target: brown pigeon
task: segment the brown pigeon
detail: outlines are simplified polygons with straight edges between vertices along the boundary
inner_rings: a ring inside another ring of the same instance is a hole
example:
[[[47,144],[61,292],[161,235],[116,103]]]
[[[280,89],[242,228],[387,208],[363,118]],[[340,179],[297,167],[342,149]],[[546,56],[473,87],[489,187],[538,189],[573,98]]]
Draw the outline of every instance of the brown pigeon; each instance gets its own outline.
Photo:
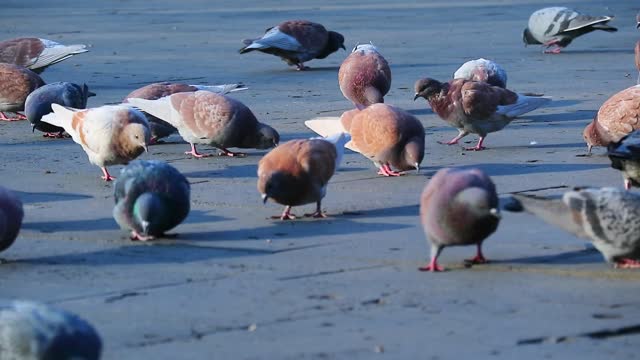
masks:
[[[29,94],[39,87],[45,84],[43,80],[34,72],[23,67],[5,63],[0,63],[0,120],[10,121],[27,119],[25,115],[16,113],[19,111],[24,111],[25,102]],[[17,114],[18,118],[10,118],[3,112],[12,112]]]
[[[22,202],[19,199],[13,192],[1,186],[0,187],[0,252],[4,251],[13,244],[20,230],[24,214]]]
[[[437,172],[425,187],[420,200],[420,217],[426,235],[431,245],[431,258],[429,264],[419,269],[423,271],[444,271],[437,263],[437,259],[445,246],[476,245],[477,249],[477,255],[468,261],[475,263],[483,263],[487,262],[482,253],[482,242],[497,229],[500,219],[500,213],[498,207],[498,199],[494,183],[481,169],[465,169],[445,168]]]
[[[511,122],[516,117],[533,110],[549,102],[550,98],[525,96],[500,87],[492,86],[486,83],[461,79],[453,80],[445,84],[430,78],[416,80],[414,101],[420,97],[426,98],[434,112],[451,125],[458,128],[459,134],[447,143],[448,145],[457,144],[459,140],[470,133],[477,133],[480,137],[476,146],[467,150],[479,151],[484,149],[483,142],[488,133],[499,131]]]
[[[391,79],[391,72],[388,64],[384,57],[379,53],[377,48],[371,44],[362,44],[355,47],[352,52],[343,62],[340,67],[338,77],[340,89],[344,96],[353,103],[358,109],[362,109],[374,103],[384,103],[383,98],[390,89]]]
[[[14,64],[25,67],[38,73],[42,72],[45,68],[49,66],[64,60],[74,55],[87,52],[86,45],[79,44],[75,45],[64,45],[47,39],[33,38],[17,38],[0,42],[0,62]]]
[[[76,143],[82,146],[92,164],[101,167],[103,174],[102,180],[110,181],[116,178],[109,174],[106,166],[120,164],[126,164],[146,151],[150,136],[150,132],[147,121],[142,113],[125,105],[109,105],[83,110],[68,108],[56,104],[52,104],[53,113],[43,116],[42,121],[61,127],[69,134]]]
[[[314,59],[323,59],[340,48],[345,49],[344,44],[344,37],[339,33],[332,31],[327,31],[323,25],[304,20],[292,20],[281,23],[274,27],[267,29],[262,37],[257,39],[246,39],[242,41],[246,46],[239,50],[240,54],[256,50],[273,55],[278,56],[290,66],[296,66],[298,70],[303,70],[308,68],[302,63]]]
[[[265,203],[270,198],[286,207],[279,219],[284,220],[291,220],[297,217],[291,213],[291,207],[316,202],[316,212],[307,216],[318,217],[326,217],[321,210],[321,200],[325,197],[327,184],[339,166],[343,152],[344,145],[349,139],[349,134],[341,133],[325,139],[319,138],[291,140],[278,146],[265,155],[258,164],[258,180],[257,187]]]
[[[363,155],[372,160],[379,169],[378,174],[386,176],[401,176],[400,172],[393,170],[392,167],[400,171],[404,171],[414,169],[418,170],[424,156],[425,136],[424,128],[418,119],[402,109],[384,104],[374,104],[362,110],[353,110],[345,112],[341,118],[319,118],[306,121],[305,125],[318,134],[325,136],[347,131],[351,136],[351,140],[346,147]]]
[[[589,154],[593,146],[607,146],[613,142],[617,142],[622,138],[633,131],[640,129],[640,85],[635,85],[619,92],[610,97],[600,108],[592,122],[586,126],[583,132],[583,136],[588,147]]]
[[[228,147],[267,149],[277,145],[279,141],[279,135],[276,130],[265,124],[258,122],[251,110],[239,101],[223,95],[213,93],[209,91],[195,91],[178,93],[155,100],[150,100],[135,98],[129,98],[128,103],[151,115],[166,121],[176,128],[183,139],[191,144],[191,150],[185,153],[198,158],[208,156],[197,152],[195,144],[206,144],[214,146],[222,150],[221,155],[232,156],[245,156],[241,153],[234,153],[228,150]]]
[[[624,180],[624,186],[627,191],[633,186],[640,187],[640,130],[637,130],[624,137],[618,142],[609,144],[608,149],[608,157],[610,158],[612,168],[622,171]]]

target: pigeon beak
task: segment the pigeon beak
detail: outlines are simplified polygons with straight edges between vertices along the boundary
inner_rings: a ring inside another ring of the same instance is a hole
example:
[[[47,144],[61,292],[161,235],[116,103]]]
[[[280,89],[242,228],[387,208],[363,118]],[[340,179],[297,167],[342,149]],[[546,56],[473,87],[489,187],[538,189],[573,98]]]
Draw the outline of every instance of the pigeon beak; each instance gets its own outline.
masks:
[[[36,124],[32,124],[32,133],[34,133],[35,132]]]
[[[262,194],[262,197],[261,195],[263,202],[263,204],[267,204],[266,203],[268,199],[268,195],[266,194]]]
[[[87,97],[92,97],[97,95],[97,94],[92,92],[88,92]]]
[[[589,156],[591,155],[591,151],[593,146],[591,144],[587,144],[588,149],[587,154]]]
[[[491,208],[490,210],[490,214],[497,218],[499,220],[503,217],[497,208]]]
[[[148,231],[149,225],[150,225],[148,221],[143,221],[145,220],[141,221],[141,225],[142,229],[144,235],[148,235]]]
[[[339,47],[346,51],[346,47],[343,45],[342,45]]]
[[[418,163],[415,163],[414,166],[417,172],[419,173],[420,170],[419,165]]]
[[[147,154],[148,152],[148,148],[147,144],[143,144],[142,146],[144,149]]]
[[[416,93],[413,99],[414,101],[420,97],[421,96],[417,93]]]

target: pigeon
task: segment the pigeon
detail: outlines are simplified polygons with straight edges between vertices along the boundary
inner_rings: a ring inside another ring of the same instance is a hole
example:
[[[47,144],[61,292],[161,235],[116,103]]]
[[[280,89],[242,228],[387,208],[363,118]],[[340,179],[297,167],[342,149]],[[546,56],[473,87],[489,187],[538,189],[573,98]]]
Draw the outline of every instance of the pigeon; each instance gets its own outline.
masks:
[[[476,168],[470,169],[445,168],[438,171],[425,186],[420,199],[420,218],[426,235],[431,245],[431,253],[430,262],[418,270],[435,272],[445,270],[436,263],[443,247],[450,246],[471,245],[475,244],[477,248],[477,255],[468,261],[472,263],[487,263],[482,251],[482,242],[497,229],[501,216],[498,206],[498,198],[495,186],[490,177],[481,170]]]
[[[391,72],[388,63],[375,46],[371,44],[359,44],[354,48],[352,52],[342,63],[340,67],[338,77],[340,89],[343,95],[355,105],[357,109],[362,109],[374,103],[384,103],[383,97],[388,93],[391,83]]]
[[[612,168],[622,171],[624,180],[624,186],[627,191],[633,186],[640,187],[640,130],[637,130],[624,137],[619,141],[608,145],[608,155],[611,161]]]
[[[534,110],[550,101],[550,98],[527,96],[481,82],[459,79],[444,83],[428,78],[416,80],[414,101],[420,97],[426,98],[434,112],[451,125],[458,128],[459,134],[451,140],[445,143],[448,145],[457,144],[459,140],[470,133],[478,134],[480,138],[476,146],[467,150],[479,151],[485,149],[483,142],[488,133],[495,132],[502,129],[518,116]]]
[[[27,98],[25,102],[25,114],[32,126],[33,131],[38,130],[44,132],[44,137],[62,138],[63,128],[51,125],[41,121],[42,117],[52,112],[51,105],[53,103],[72,108],[82,109],[86,108],[88,98],[97,95],[91,92],[86,84],[80,85],[74,83],[64,82],[54,82],[40,87],[31,93]]]
[[[16,194],[5,188],[0,185],[0,252],[1,252],[9,248],[14,242],[20,230],[24,214],[22,203],[16,195]]]
[[[265,124],[258,122],[251,110],[239,101],[223,95],[205,91],[194,91],[196,92],[178,93],[155,100],[149,100],[137,98],[129,98],[128,103],[151,115],[168,122],[177,128],[179,133],[183,139],[191,144],[191,151],[184,152],[198,158],[205,157],[210,155],[197,153],[196,144],[209,144],[222,150],[221,155],[232,156],[242,156],[246,154],[230,152],[228,147],[267,149],[277,145],[279,141],[279,135],[276,130]]]
[[[640,29],[640,11],[636,16],[636,28],[639,29]]]
[[[220,94],[225,94],[249,89],[242,84],[205,85],[191,85],[179,83],[165,82],[159,83],[153,83],[137,89],[133,91],[124,98],[123,103],[127,103],[129,98],[140,98],[150,100],[155,100],[175,93],[184,92],[192,92],[200,90],[205,90]],[[177,129],[170,124],[154,116],[145,113],[151,129],[151,140],[150,144],[155,144],[160,139],[177,132]]]
[[[605,260],[620,268],[640,268],[640,195],[635,193],[615,188],[583,188],[566,192],[560,197],[541,197],[523,194],[512,194],[513,200],[504,206],[504,210],[518,212],[523,210],[536,216],[548,223],[561,228],[577,236],[591,240],[595,248],[602,253]]]
[[[8,360],[99,360],[102,352],[102,341],[99,335],[92,325],[75,314],[40,303],[29,301],[14,301],[11,305],[0,307],[0,358]]]
[[[378,175],[389,176],[399,176],[403,174],[392,169],[392,167],[400,171],[417,170],[424,157],[425,137],[424,128],[418,119],[402,109],[385,104],[378,103],[361,110],[355,109],[344,113],[341,118],[319,118],[306,121],[305,125],[318,134],[326,136],[341,132],[346,132],[350,134],[352,139],[345,147],[360,153],[374,162],[375,166],[379,168]]]
[[[593,121],[586,126],[583,132],[583,136],[588,147],[588,154],[590,154],[593,146],[607,146],[613,142],[617,142],[632,131],[640,129],[640,121],[638,120],[640,116],[640,85],[635,85],[619,92],[615,94],[605,101],[598,111]]]
[[[281,23],[274,27],[268,28],[263,36],[257,39],[243,39],[244,47],[238,51],[242,54],[256,50],[261,52],[278,56],[290,66],[296,66],[298,71],[308,69],[303,63],[313,59],[323,59],[341,48],[347,50],[344,46],[344,37],[339,33],[332,31],[327,31],[323,25],[305,20],[289,20]]]
[[[64,45],[48,39],[32,38],[17,38],[0,42],[0,62],[14,64],[25,67],[35,72],[40,73],[47,67],[77,54],[88,52],[85,45],[80,44],[72,45]]]
[[[523,41],[525,45],[542,44],[545,48],[544,53],[560,54],[562,48],[569,45],[575,38],[596,30],[601,30],[609,32],[616,32],[618,29],[607,24],[614,17],[610,16],[592,16],[582,14],[572,9],[564,7],[548,7],[536,11],[529,17],[528,27],[523,30]]]
[[[11,64],[0,63],[0,120],[10,121],[26,119],[26,116],[16,113],[25,109],[25,102],[29,94],[46,83],[34,72],[25,68]],[[3,112],[12,112],[17,114],[18,118],[10,118]]]
[[[190,185],[186,178],[176,169],[165,162],[154,160],[147,161],[139,160],[134,160],[124,167],[115,183],[114,189],[115,205],[113,212],[114,218],[121,228],[131,230],[131,240],[147,241],[163,236],[165,232],[180,224],[188,215],[190,208]]]
[[[507,80],[507,73],[501,66],[493,61],[482,58],[471,60],[466,62],[454,73],[453,78],[456,79],[462,79],[485,82],[493,86],[497,86],[502,88],[506,88]]]
[[[638,71],[637,84],[640,84],[640,41],[639,39],[636,43],[634,50],[635,58],[635,64]]]
[[[109,174],[106,166],[118,164],[126,164],[147,150],[150,137],[150,132],[147,120],[141,112],[124,105],[109,105],[83,110],[64,107],[55,103],[51,105],[53,113],[44,116],[41,121],[63,128],[72,138],[87,153],[90,163],[100,167],[103,173],[103,180],[110,181],[116,178]]]
[[[285,206],[284,212],[278,217],[282,220],[292,220],[297,217],[291,213],[292,206],[297,206],[315,202],[317,206],[314,213],[304,215],[316,218],[322,218],[326,217],[321,208],[321,202],[326,194],[327,184],[339,166],[342,157],[344,145],[349,141],[350,137],[347,133],[339,133],[326,138],[297,139],[285,142],[269,152],[259,161],[257,186],[264,203],[271,199]]]

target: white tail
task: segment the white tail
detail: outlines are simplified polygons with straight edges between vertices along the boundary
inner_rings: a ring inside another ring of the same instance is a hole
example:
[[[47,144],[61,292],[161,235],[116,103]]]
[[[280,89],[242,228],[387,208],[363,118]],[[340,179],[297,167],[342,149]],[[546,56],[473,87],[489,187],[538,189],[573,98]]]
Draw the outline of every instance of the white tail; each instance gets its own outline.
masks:
[[[42,117],[41,121],[63,128],[69,133],[72,129],[71,128],[72,119],[75,112],[73,108],[67,108],[58,104],[53,103],[51,106],[53,112],[46,115]]]
[[[64,45],[45,39],[39,39],[45,44],[45,48],[37,59],[35,63],[29,66],[30,69],[36,69],[51,65],[64,60],[74,55],[87,52],[86,45],[79,44],[69,45]]]
[[[342,133],[349,134],[342,124],[341,118],[337,117],[321,117],[305,121],[304,125],[316,133],[327,139]],[[360,152],[350,140],[351,136],[349,136],[344,147],[356,152]]]
[[[242,84],[224,84],[220,85],[189,85],[195,87],[199,90],[210,91],[219,94],[225,94],[233,92],[248,90],[249,89]]]
[[[551,101],[551,98],[545,97],[539,97],[527,96],[518,94],[518,98],[516,103],[514,104],[503,106],[498,106],[497,110],[496,112],[511,118],[514,118],[524,114],[532,111],[540,107],[545,105]]]
[[[128,98],[128,103],[141,110],[149,114],[167,122],[176,127],[180,126],[178,119],[174,118],[172,115],[173,108],[171,103],[170,96],[168,96],[155,100],[149,100],[138,98]]]

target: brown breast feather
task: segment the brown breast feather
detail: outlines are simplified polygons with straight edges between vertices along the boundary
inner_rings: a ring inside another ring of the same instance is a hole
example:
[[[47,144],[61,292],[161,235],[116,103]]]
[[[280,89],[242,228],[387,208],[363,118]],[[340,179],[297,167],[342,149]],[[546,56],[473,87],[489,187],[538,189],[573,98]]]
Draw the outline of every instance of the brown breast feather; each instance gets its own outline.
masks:
[[[34,90],[44,84],[41,78],[33,72],[25,68],[11,64],[0,63],[0,99],[4,99],[3,102],[19,104],[23,105],[15,111],[20,111],[24,110],[24,103],[28,95]]]
[[[606,134],[603,134],[603,138],[608,138],[615,142],[620,140],[624,136],[635,130],[640,129],[640,86],[634,86],[621,91],[610,98],[601,106],[597,114],[597,120],[600,126],[598,129],[606,131]]]
[[[337,155],[336,149],[334,145],[324,140],[316,139],[312,139],[301,142],[298,154],[298,162],[304,170],[306,170],[313,181],[318,180],[321,186],[326,185],[333,175],[335,171],[335,163]]]
[[[44,49],[44,44],[37,38],[18,38],[0,42],[0,62],[15,64],[26,67],[32,64],[34,59],[40,55]]]
[[[125,97],[125,101],[130,98],[139,98],[151,100],[154,100],[177,93],[184,92],[192,92],[197,90],[197,88],[187,84],[164,82],[156,83],[150,84],[135,90]]]
[[[385,59],[381,55],[371,53],[365,54],[361,51],[356,51],[348,56],[341,65],[339,71],[339,83],[341,90],[345,96],[351,101],[358,104],[368,104],[365,94],[365,91],[368,86],[372,86],[378,90],[383,97],[390,90],[391,76],[390,69]]]
[[[464,112],[471,117],[475,119],[484,119],[489,117],[494,114],[498,106],[512,104],[517,101],[517,94],[509,90],[493,86],[483,82],[466,81],[460,89],[461,95],[461,102]]]
[[[319,52],[326,46],[328,39],[328,34],[326,29],[320,24],[302,20],[293,20],[284,22],[278,25],[280,31],[295,38],[307,51],[315,52]]]
[[[401,137],[399,121],[399,116],[392,108],[384,105],[380,106],[372,105],[358,113],[353,119],[351,127],[351,134],[353,143],[365,156],[376,159],[381,154],[388,151],[396,145]]]

